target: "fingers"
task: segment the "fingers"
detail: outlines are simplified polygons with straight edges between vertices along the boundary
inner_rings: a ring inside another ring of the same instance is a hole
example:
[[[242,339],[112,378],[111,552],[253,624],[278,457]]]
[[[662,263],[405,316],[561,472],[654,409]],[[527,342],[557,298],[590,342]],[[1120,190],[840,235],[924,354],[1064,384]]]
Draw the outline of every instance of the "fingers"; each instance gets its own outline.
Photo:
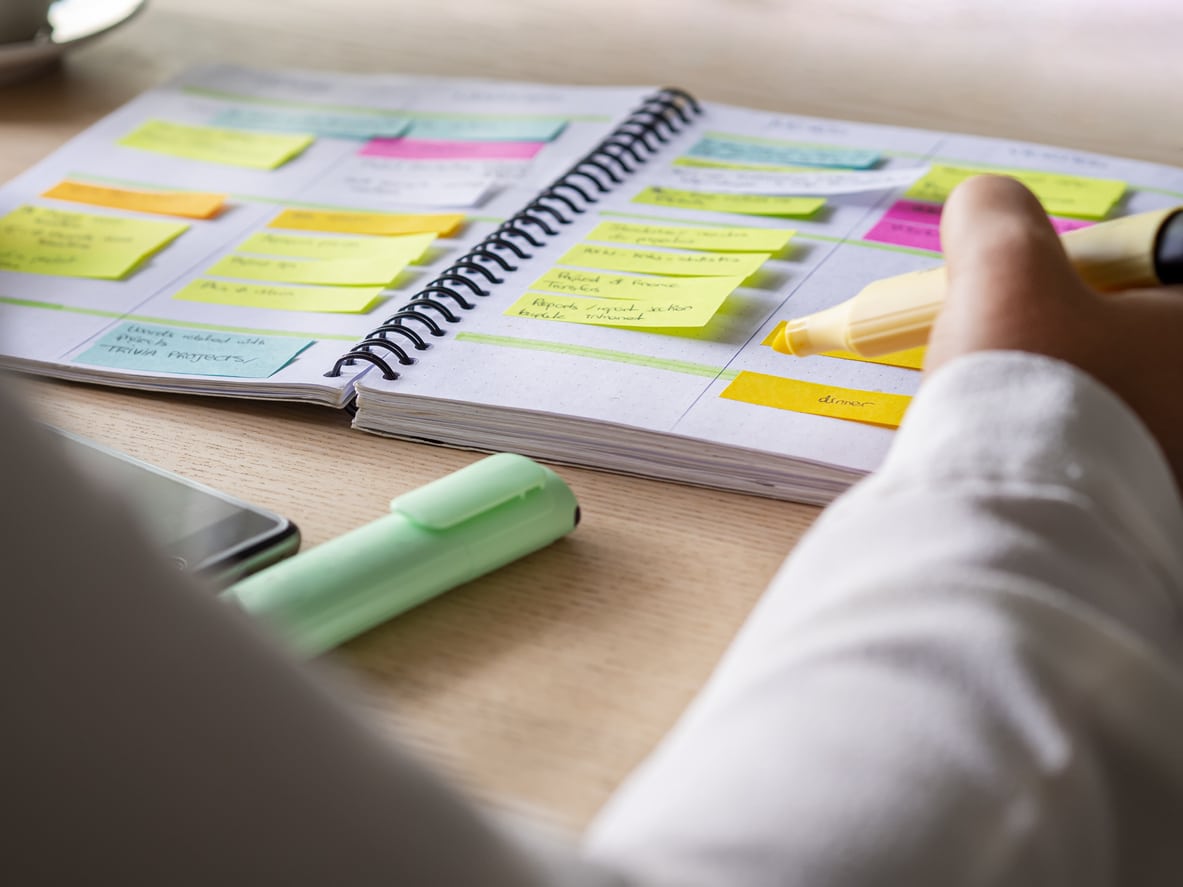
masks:
[[[1043,209],[1031,192],[1015,180],[996,176],[979,176],[967,180],[954,190],[947,202],[941,219],[941,241],[946,260],[952,297],[1012,300],[1053,295],[1076,288],[1077,278]]]
[[[1074,271],[1046,214],[1032,193],[1015,180],[994,176],[979,176],[966,181],[952,191],[942,215],[941,236],[948,278],[946,298],[932,333],[925,366],[930,372],[962,354],[984,350],[1022,350],[1055,355],[1064,349],[1063,334],[1077,323],[1091,294]]]

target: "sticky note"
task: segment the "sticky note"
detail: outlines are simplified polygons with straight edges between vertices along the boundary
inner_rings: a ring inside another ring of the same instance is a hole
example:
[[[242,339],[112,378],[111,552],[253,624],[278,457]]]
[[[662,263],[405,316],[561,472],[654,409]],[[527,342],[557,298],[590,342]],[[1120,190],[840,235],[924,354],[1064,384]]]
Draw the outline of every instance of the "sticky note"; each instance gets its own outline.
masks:
[[[975,169],[936,164],[932,166],[929,172],[909,188],[905,196],[913,199],[942,203],[957,184],[974,175],[990,173],[1013,177],[1028,187],[1040,201],[1048,213],[1088,219],[1103,219],[1126,192],[1126,183],[1121,181],[1038,171],[1011,169]]]
[[[406,135],[414,139],[456,141],[466,140],[486,141],[548,142],[556,138],[567,125],[567,120],[559,118],[522,119],[509,117],[447,117],[414,119]]]
[[[280,134],[239,130],[207,126],[195,126],[156,119],[146,122],[117,142],[123,146],[187,159],[266,170],[277,168],[303,152],[315,139],[311,134]]]
[[[161,249],[187,229],[188,224],[61,211],[32,206],[21,206],[0,219],[0,269],[40,274],[107,279],[122,279],[145,259]]]
[[[692,157],[733,162],[868,169],[880,160],[881,154],[874,150],[833,146],[795,144],[776,140],[734,137],[719,135],[708,135],[695,144],[687,154]]]
[[[719,303],[743,283],[743,277],[699,277],[633,276],[559,268],[554,268],[532,283],[529,289],[592,297],[634,300],[661,299],[674,298],[697,302],[702,301]]]
[[[698,227],[657,225],[616,222],[602,222],[587,235],[588,240],[635,244],[641,246],[664,247],[724,252],[749,252],[774,253],[782,250],[796,232],[792,229],[777,229],[742,227]]]
[[[637,300],[589,298],[571,295],[555,295],[533,292],[528,292],[505,310],[504,314],[519,317],[614,327],[671,328],[702,327],[709,322],[727,296],[698,301],[674,297]]]
[[[468,160],[475,159],[498,160],[528,160],[533,158],[545,143],[539,142],[493,141],[474,141],[400,138],[396,139],[373,139],[365,145],[360,153],[367,156],[407,159],[439,160],[444,159]]]
[[[171,296],[179,300],[267,309],[310,312],[353,313],[365,312],[382,293],[382,287],[328,286],[292,286],[247,284],[220,280],[200,279],[190,283]]]
[[[294,337],[245,334],[131,322],[123,322],[105,334],[87,350],[73,358],[73,362],[109,368],[157,374],[172,374],[253,378],[267,378],[288,364],[315,341]]]
[[[769,256],[765,253],[720,254],[716,253],[676,253],[589,244],[585,243],[574,246],[558,260],[558,264],[640,273],[688,276],[736,276],[745,277],[755,272]]]
[[[779,409],[897,428],[911,400],[908,396],[825,385],[748,371],[742,371],[719,396],[724,398]]]
[[[383,237],[379,236],[315,236],[286,234],[264,231],[254,234],[239,244],[236,251],[274,256],[327,260],[338,259],[380,259],[399,257],[410,263],[419,259],[436,238],[432,233]]]
[[[295,209],[286,209],[268,224],[270,228],[376,235],[401,235],[419,233],[434,233],[445,238],[455,234],[466,219],[463,214],[401,214],[370,212],[326,211]]]
[[[227,195],[193,191],[168,191],[127,189],[66,180],[45,191],[42,196],[47,198],[147,213],[176,216],[197,219],[209,219],[218,214],[225,204]]]
[[[885,217],[865,233],[864,240],[935,252],[941,252],[939,226]]]
[[[412,124],[407,117],[365,113],[342,113],[254,108],[225,108],[210,121],[215,126],[267,131],[296,133],[343,139],[363,140],[376,137],[396,137],[405,133]]]
[[[633,198],[632,202],[680,209],[771,216],[808,218],[825,205],[825,197],[795,197],[742,194],[719,194],[649,186]]]
[[[357,286],[388,286],[409,262],[405,257],[397,256],[392,259],[339,259],[322,261],[257,257],[235,253],[224,257],[206,270],[207,274],[225,277],[276,282]]]
[[[818,168],[798,165],[777,165],[733,162],[708,159],[684,155],[674,159],[670,165],[677,167],[683,167],[707,169],[722,169],[773,172],[796,172],[805,171]]]
[[[712,193],[749,194],[792,196],[818,196],[852,194],[896,188],[911,185],[928,171],[928,166],[893,168],[870,170],[813,170],[794,172],[714,169],[674,166],[667,170],[655,181],[654,185]]]

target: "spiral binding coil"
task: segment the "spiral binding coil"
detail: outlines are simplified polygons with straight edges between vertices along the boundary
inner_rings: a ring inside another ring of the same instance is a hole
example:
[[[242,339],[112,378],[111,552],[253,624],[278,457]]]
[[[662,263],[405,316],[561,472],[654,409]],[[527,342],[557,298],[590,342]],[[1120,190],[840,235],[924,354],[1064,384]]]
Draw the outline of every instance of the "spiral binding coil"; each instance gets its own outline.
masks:
[[[405,366],[416,363],[410,352],[429,349],[428,338],[446,336],[445,326],[463,320],[459,313],[477,308],[479,299],[491,294],[486,285],[505,283],[501,274],[515,272],[518,260],[527,260],[552,237],[605,194],[623,182],[702,111],[698,103],[688,92],[666,87],[643,101],[617,128],[548,186],[542,189],[530,203],[445,269],[339,358],[325,377],[340,377],[343,368],[361,362],[377,367],[387,381],[399,378],[391,363]]]

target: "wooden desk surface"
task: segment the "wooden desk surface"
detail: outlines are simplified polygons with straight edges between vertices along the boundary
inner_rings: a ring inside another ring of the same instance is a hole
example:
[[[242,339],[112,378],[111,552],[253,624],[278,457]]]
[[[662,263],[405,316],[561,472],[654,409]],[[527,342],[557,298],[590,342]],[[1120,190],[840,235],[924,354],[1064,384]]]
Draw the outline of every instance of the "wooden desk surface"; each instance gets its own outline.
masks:
[[[1179,164],[1183,161],[1183,117],[1173,99],[1179,57],[1170,42],[1183,15],[1170,0],[1144,0],[1127,8],[1086,0],[898,0],[717,0],[576,3],[539,0],[292,0],[284,3],[154,0],[138,21],[73,55],[61,71],[0,91],[0,179],[8,178],[135,94],[193,63],[210,62],[503,78],[559,82],[679,85],[705,98],[785,111],[1013,137]],[[348,645],[339,658],[366,678],[375,717],[485,798],[578,829],[668,728],[701,683],[784,556],[817,513],[814,508],[564,468],[586,515],[577,533],[550,549],[458,590]],[[312,546],[383,513],[391,496],[475,460],[473,454],[380,439],[349,430],[345,417],[323,409],[151,395],[52,382],[26,384],[49,420],[291,516]]]

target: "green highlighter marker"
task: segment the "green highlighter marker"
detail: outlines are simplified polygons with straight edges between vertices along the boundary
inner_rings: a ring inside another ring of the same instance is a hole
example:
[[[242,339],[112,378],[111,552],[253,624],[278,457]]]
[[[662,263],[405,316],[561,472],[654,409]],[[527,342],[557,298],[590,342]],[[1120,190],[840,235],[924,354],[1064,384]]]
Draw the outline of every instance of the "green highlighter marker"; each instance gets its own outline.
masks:
[[[244,579],[224,591],[222,595],[273,628],[304,654],[317,655],[447,590],[548,545],[574,529],[580,511],[573,493],[554,472],[523,456],[505,453],[492,456],[392,500],[391,514]]]

